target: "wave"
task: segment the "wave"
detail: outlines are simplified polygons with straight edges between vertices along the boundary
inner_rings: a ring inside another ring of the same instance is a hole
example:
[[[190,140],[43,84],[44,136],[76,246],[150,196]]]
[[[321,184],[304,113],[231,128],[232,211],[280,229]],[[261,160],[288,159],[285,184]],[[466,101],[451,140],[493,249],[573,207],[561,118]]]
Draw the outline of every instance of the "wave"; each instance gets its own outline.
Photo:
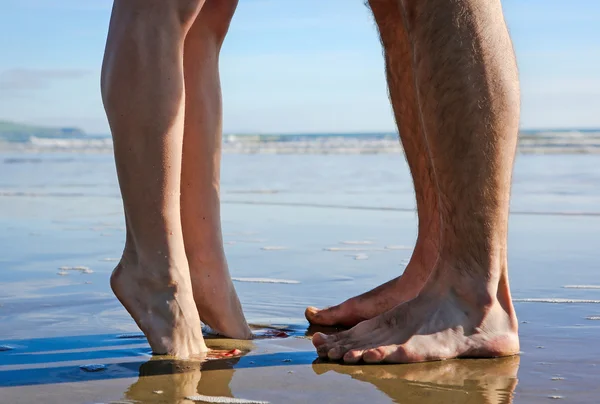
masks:
[[[523,299],[513,299],[513,302],[526,303],[540,303],[561,304],[600,304],[600,300],[586,299],[578,299],[556,298],[525,298]]]
[[[299,284],[300,282],[301,281],[293,280],[282,279],[264,278],[254,278],[232,277],[232,280],[236,282],[255,283],[263,283],[286,284]]]
[[[360,134],[314,134],[282,135],[225,135],[223,141],[223,152],[233,154],[378,154],[399,153],[403,150],[396,133],[362,133]],[[521,131],[519,139],[519,152],[530,154],[600,154],[600,129],[597,130]],[[113,147],[112,139],[106,135],[81,135],[70,137],[53,137],[32,135],[16,138],[4,138],[0,135],[0,150],[17,150],[33,152],[67,152],[110,153]]]

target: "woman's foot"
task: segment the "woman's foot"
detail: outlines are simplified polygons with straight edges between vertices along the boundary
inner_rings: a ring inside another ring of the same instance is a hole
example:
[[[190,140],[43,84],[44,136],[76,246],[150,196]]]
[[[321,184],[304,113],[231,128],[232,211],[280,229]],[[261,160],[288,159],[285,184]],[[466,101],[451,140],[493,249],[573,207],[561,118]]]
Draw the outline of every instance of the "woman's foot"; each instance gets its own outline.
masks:
[[[329,336],[319,333],[314,335],[313,342],[320,357],[352,363],[363,360],[368,363],[411,363],[465,357],[496,357],[513,355],[519,353],[519,342],[517,332],[517,319],[511,302],[505,271],[495,286],[482,281],[478,285],[471,279],[466,280],[454,271],[446,271],[446,277],[433,279],[424,287],[418,297],[369,320],[362,322],[350,330]]]
[[[241,305],[229,273],[225,255],[220,253],[218,257],[200,258],[190,258],[190,272],[195,302],[201,321],[207,325],[214,331],[221,335],[237,339],[252,339],[252,334],[244,316]]]
[[[200,319],[194,302],[191,284],[186,272],[175,266],[167,268],[154,268],[150,265],[143,265],[139,263],[136,256],[124,256],[113,272],[110,281],[112,290],[146,336],[154,353],[171,355],[180,358],[188,358],[205,354],[208,350],[203,339]]]

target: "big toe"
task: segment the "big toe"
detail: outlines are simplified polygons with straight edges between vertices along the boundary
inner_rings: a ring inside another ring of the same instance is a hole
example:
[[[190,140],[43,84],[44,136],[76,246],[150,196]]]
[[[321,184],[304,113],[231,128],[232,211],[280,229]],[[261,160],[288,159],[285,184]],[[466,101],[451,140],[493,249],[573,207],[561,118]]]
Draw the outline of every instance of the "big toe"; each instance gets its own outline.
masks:
[[[338,324],[340,315],[340,306],[335,306],[323,309],[319,309],[315,307],[308,307],[305,311],[305,316],[308,321],[312,324],[326,326],[332,326]]]
[[[319,332],[318,332],[313,335],[312,340],[313,344],[315,348],[319,348],[324,345],[331,343],[331,337]]]

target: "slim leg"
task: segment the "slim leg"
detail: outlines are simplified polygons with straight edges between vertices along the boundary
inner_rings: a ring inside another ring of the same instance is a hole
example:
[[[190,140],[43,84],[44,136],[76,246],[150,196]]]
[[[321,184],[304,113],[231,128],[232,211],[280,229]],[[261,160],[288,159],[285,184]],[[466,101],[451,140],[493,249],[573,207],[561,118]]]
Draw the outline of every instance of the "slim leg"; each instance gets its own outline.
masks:
[[[223,247],[220,214],[220,199],[219,194],[222,139],[222,100],[219,73],[219,53],[237,4],[237,0],[207,0],[187,35],[184,48],[184,69],[186,97],[181,195],[181,216],[186,253],[189,264],[195,301],[202,321],[221,334],[238,339],[247,339],[252,336],[244,317],[241,306],[230,277]]]
[[[154,353],[186,357],[207,351],[202,335],[200,319],[194,303],[187,258],[185,253],[180,213],[180,191],[185,98],[183,68],[183,46],[185,36],[203,4],[202,0],[115,0],[113,9],[102,72],[102,95],[114,142],[116,164],[125,211],[128,237],[122,259],[110,278],[113,291],[147,337]]]

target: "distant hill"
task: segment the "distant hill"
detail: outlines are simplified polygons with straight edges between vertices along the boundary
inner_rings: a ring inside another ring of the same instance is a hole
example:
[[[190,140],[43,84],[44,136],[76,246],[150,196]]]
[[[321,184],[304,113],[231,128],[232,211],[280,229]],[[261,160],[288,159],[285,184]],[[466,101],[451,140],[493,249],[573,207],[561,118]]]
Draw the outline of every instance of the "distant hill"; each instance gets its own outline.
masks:
[[[64,139],[79,138],[86,135],[82,129],[71,127],[50,127],[30,125],[6,121],[0,121],[0,141],[20,143],[29,141],[32,137],[41,138]]]

